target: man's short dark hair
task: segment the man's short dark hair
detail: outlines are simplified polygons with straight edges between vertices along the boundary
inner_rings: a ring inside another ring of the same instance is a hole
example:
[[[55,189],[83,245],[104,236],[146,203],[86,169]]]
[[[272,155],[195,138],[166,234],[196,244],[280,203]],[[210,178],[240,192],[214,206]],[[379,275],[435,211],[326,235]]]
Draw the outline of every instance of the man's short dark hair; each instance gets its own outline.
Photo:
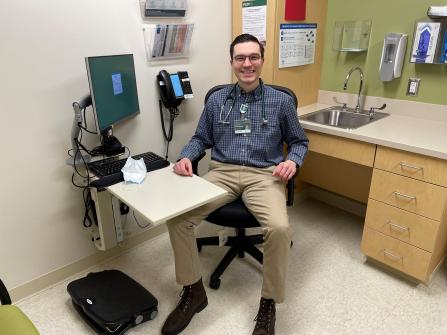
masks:
[[[263,60],[264,56],[264,47],[259,41],[256,37],[250,34],[241,34],[234,39],[230,46],[230,58],[233,59],[234,46],[237,44],[249,42],[254,42],[258,44],[260,49],[261,57]]]

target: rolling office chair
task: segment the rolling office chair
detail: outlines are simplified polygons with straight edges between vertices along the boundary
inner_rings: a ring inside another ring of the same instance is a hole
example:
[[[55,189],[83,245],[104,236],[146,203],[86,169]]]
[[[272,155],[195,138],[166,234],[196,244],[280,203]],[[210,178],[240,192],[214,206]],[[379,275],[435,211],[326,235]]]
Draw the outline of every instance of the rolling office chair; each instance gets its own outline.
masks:
[[[254,246],[263,243],[263,235],[259,234],[246,236],[246,228],[260,227],[259,223],[246,207],[241,198],[239,198],[234,201],[212,212],[205,220],[211,223],[222,226],[235,228],[236,232],[236,236],[229,236],[225,246],[230,246],[230,248],[211,275],[209,286],[214,289],[218,289],[221,282],[220,277],[235,257],[243,258],[246,252],[262,264],[263,262],[263,253]],[[202,246],[211,245],[219,245],[219,236],[209,237],[197,238],[197,246],[200,253]],[[292,206],[294,201],[295,175],[287,182],[287,206]],[[273,85],[266,85],[290,95],[294,101],[295,107],[297,107],[297,98],[293,91],[284,87]],[[205,100],[205,104],[212,93],[227,86],[231,86],[229,85],[219,85],[210,89],[206,95]],[[205,152],[203,155],[193,162],[193,170],[196,175],[199,160],[205,156]]]
[[[0,310],[0,333],[3,335],[39,335],[38,331],[32,323],[22,311],[17,307],[11,304],[11,299],[7,290],[2,281],[0,279],[0,303],[1,301]]]

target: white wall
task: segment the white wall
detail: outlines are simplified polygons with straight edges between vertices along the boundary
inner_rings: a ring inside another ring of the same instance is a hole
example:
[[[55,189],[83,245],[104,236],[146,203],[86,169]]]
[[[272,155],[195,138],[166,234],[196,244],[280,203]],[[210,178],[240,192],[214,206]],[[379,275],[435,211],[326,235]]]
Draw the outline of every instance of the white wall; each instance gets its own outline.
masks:
[[[231,2],[219,0],[189,0],[186,19],[171,20],[142,20],[139,0],[79,0],[75,1],[47,0],[22,2],[10,0],[2,0],[0,4],[0,58],[1,64],[0,101],[3,121],[0,136],[2,147],[1,181],[0,262],[0,276],[9,288],[14,288],[48,273],[96,253],[89,236],[82,227],[83,205],[80,191],[71,186],[71,169],[64,164],[70,144],[69,137],[73,115],[71,103],[89,91],[83,57],[88,56],[127,53],[134,53],[141,114],[114,129],[116,136],[135,153],[150,150],[164,156],[165,146],[161,130],[155,76],[161,68],[170,71],[189,70],[195,98],[182,105],[183,114],[176,119],[175,135],[170,150],[170,159],[174,160],[183,145],[193,133],[202,108],[204,95],[212,85],[230,82],[231,76],[229,64],[228,47],[231,40]],[[177,22],[196,23],[189,60],[151,64],[146,61],[142,32],[144,22]],[[97,137],[92,137],[86,142],[96,145]]]

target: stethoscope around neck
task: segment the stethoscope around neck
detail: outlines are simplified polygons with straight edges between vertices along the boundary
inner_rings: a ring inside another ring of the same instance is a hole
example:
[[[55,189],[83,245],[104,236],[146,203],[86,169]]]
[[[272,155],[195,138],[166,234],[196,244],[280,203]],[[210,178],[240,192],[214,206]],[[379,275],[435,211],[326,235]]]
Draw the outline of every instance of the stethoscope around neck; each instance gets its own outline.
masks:
[[[238,83],[234,84],[231,90],[227,96],[226,97],[220,111],[219,118],[219,124],[229,125],[231,121],[228,121],[229,115],[230,115],[235,104],[235,95],[236,87],[239,85],[237,84]],[[259,80],[261,88],[261,92],[262,114],[262,125],[266,125],[268,124],[268,120],[266,116],[264,98],[264,87],[263,82],[260,78]],[[224,110],[228,100],[232,100],[232,102],[229,109],[224,118],[223,119],[224,114]]]

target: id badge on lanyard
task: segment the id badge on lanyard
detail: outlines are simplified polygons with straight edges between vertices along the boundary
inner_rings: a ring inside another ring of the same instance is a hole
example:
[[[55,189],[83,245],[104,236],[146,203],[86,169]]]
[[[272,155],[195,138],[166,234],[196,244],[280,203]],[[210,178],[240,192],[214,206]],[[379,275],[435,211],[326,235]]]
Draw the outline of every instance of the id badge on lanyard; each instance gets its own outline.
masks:
[[[251,120],[246,118],[246,114],[248,110],[248,105],[246,104],[242,104],[240,108],[241,118],[240,120],[235,120],[234,126],[235,130],[235,134],[246,134],[251,133]]]

